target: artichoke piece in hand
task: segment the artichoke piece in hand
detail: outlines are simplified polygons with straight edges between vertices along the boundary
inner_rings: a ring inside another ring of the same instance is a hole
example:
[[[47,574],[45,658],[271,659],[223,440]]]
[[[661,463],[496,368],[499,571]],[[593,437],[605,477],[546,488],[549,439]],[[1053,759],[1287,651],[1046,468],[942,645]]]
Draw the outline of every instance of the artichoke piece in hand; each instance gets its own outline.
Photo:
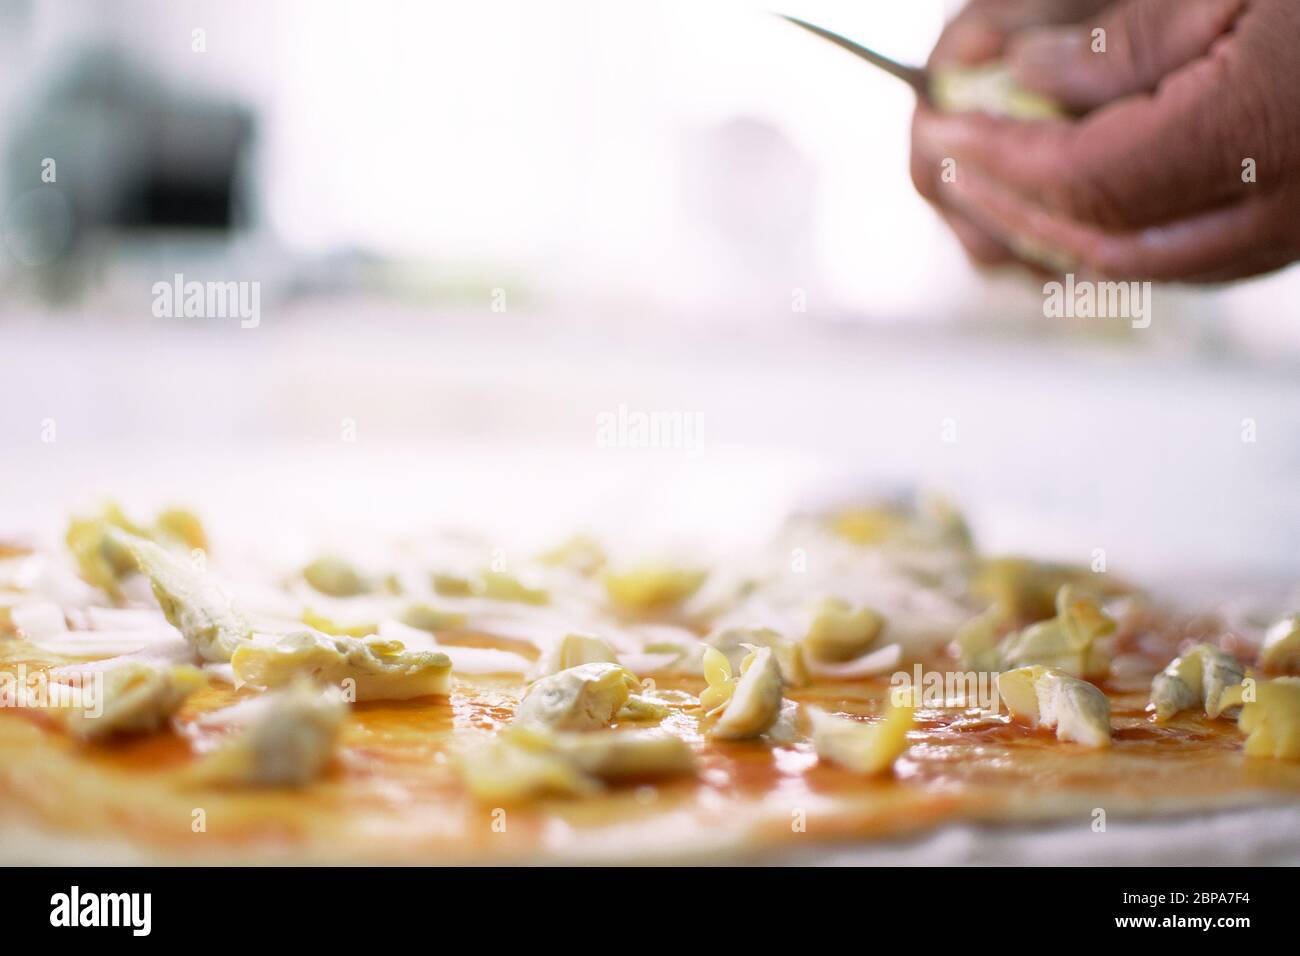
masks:
[[[103,698],[98,709],[69,711],[64,720],[65,727],[72,736],[85,740],[100,740],[119,734],[154,732],[163,728],[191,694],[205,686],[206,680],[202,672],[193,666],[162,666],[132,662],[106,672],[103,685]]]
[[[1104,693],[1093,685],[1061,671],[1036,665],[1018,668],[998,675],[997,690],[1014,719],[1055,730],[1057,739],[1077,742],[1092,748],[1104,748],[1110,745],[1111,739],[1109,702]]]
[[[139,571],[149,579],[154,593],[166,617],[205,660],[222,663],[230,661],[235,649],[251,639],[251,626],[235,608],[230,599],[205,573],[153,542],[110,528],[108,537],[131,557]]]
[[[1244,677],[1244,670],[1232,656],[1209,644],[1200,644],[1173,660],[1153,679],[1149,709],[1154,711],[1157,721],[1167,721],[1179,712],[1192,708],[1202,708],[1208,717],[1217,718],[1225,706],[1225,691],[1241,683]]]
[[[914,727],[914,708],[891,704],[882,719],[875,723],[867,723],[833,715],[814,707],[805,707],[811,721],[814,747],[819,758],[839,765],[858,774],[875,775],[887,770],[908,747],[906,733]]]
[[[400,642],[371,637],[361,639],[305,631],[276,637],[264,636],[238,647],[231,660],[237,681],[265,688],[280,687],[305,676],[336,687],[351,688],[354,700],[403,700],[426,696],[448,696],[450,689],[451,660],[445,653],[432,651],[408,652]]]
[[[615,663],[595,662],[570,668],[540,679],[532,684],[516,711],[516,722],[521,725],[556,730],[587,730],[608,726],[624,705],[633,691],[640,689],[640,683],[630,671]]]
[[[1058,103],[1043,95],[1023,88],[1015,79],[1007,64],[995,62],[976,66],[960,66],[938,67],[933,71],[930,82],[930,95],[935,105],[945,112],[981,112],[989,115],[1021,120],[1058,119],[1066,115]]]

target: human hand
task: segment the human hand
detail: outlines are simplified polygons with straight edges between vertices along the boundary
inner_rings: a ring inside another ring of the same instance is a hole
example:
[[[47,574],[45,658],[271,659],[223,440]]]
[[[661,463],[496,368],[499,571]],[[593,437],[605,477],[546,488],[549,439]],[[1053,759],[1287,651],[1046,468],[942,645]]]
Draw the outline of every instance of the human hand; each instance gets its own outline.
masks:
[[[1300,117],[1291,92],[1300,87],[1300,63],[1292,53],[1300,39],[1300,8],[1290,0],[1124,0],[1097,10],[1098,4],[976,0],[947,30],[933,54],[936,62],[972,62],[1001,54],[1024,87],[1047,94],[1084,115],[1080,119],[1022,122],[976,114],[942,114],[920,103],[913,126],[913,180],[946,217],[974,259],[988,263],[1017,258],[1012,248],[1046,248],[1078,270],[1126,278],[1220,281],[1272,270],[1300,257]],[[955,161],[955,181],[945,183],[939,174],[943,159]],[[1092,51],[1095,29],[1105,30],[1105,52]]]

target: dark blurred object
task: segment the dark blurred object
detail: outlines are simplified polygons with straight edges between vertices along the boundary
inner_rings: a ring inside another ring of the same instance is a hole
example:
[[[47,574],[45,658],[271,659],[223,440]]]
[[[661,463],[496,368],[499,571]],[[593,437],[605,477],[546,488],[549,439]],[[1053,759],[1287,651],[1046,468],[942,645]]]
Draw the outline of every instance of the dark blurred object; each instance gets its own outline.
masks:
[[[131,230],[132,238],[143,238],[141,231],[199,230],[222,239],[247,221],[248,205],[244,180],[255,128],[251,113],[238,104],[170,91],[162,80],[110,49],[80,53],[32,102],[30,111],[16,122],[9,160],[10,208],[24,212],[22,218],[6,217],[5,230],[8,247],[22,265],[49,270],[39,283],[45,293],[57,296],[78,285],[77,276],[87,245],[99,234]],[[52,182],[47,172],[54,160]]]

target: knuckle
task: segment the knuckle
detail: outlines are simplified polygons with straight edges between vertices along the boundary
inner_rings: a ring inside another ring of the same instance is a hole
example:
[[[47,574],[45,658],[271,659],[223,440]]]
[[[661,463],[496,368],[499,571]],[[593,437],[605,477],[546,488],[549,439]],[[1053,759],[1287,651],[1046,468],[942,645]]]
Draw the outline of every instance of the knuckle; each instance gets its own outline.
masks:
[[[1090,142],[1076,141],[1072,147],[1063,153],[1060,160],[1060,174],[1047,201],[1073,219],[1083,222],[1104,225],[1122,225],[1125,221],[1124,208],[1116,194],[1114,182],[1117,167],[1107,148],[1099,148]]]
[[[1159,4],[1139,0],[1125,6],[1122,33],[1123,41],[1120,47],[1121,61],[1134,81],[1139,85],[1147,88],[1154,86],[1161,73],[1158,53],[1166,39],[1167,27],[1167,11]]]

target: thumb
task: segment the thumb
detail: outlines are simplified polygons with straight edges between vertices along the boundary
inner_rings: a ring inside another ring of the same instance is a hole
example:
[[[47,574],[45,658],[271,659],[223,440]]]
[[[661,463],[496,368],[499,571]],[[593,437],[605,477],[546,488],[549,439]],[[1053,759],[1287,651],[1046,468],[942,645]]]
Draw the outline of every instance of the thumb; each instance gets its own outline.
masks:
[[[1047,95],[1076,110],[1086,111],[1127,95],[1153,91],[1164,76],[1206,53],[1217,38],[1229,30],[1247,0],[1123,0],[1104,9],[1095,19],[1068,26],[1024,30],[1011,39],[1006,57],[1015,77],[1023,86]]]

